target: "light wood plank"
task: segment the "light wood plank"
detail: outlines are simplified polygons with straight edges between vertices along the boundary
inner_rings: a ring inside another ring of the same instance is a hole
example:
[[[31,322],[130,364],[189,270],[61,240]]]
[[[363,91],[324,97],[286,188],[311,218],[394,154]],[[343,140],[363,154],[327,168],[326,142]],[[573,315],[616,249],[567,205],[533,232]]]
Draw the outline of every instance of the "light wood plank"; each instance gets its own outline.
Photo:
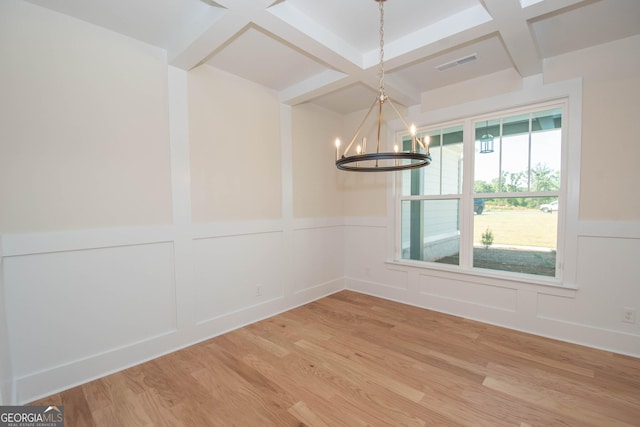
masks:
[[[319,415],[315,413],[303,402],[298,402],[289,409],[290,413],[303,422],[311,427],[330,427]]]

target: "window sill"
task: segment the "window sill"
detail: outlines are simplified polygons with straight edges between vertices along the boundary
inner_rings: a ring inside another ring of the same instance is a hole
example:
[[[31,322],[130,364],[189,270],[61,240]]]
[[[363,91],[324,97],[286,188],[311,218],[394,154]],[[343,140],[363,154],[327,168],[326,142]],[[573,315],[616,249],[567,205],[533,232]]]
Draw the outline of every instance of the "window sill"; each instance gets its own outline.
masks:
[[[425,271],[422,275],[426,275],[487,285],[504,287],[514,289],[526,289],[535,291],[546,294],[574,298],[577,293],[577,287],[564,283],[555,279],[522,274],[518,275],[510,273],[502,273],[498,271],[479,269],[468,270],[457,266],[401,259],[399,260],[387,260],[385,263],[389,265],[414,268]]]

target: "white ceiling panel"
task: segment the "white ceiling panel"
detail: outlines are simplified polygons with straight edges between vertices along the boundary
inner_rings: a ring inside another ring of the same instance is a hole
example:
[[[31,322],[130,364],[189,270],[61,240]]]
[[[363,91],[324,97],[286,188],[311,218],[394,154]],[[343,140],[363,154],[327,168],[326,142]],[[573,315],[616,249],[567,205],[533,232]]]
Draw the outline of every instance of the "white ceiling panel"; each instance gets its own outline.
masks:
[[[508,55],[499,37],[495,36],[470,44],[458,49],[454,49],[443,54],[432,57],[397,71],[390,72],[391,79],[400,79],[406,82],[419,91],[423,92],[446,86],[513,67]],[[465,63],[465,59],[470,57],[475,54],[476,59]],[[444,65],[446,69],[440,71],[437,67]],[[456,64],[461,58],[464,63]]]
[[[298,10],[360,52],[367,52],[379,46],[379,30],[380,20],[378,3],[373,0],[288,0],[283,3]],[[478,0],[417,1],[397,0],[388,0],[384,3],[385,17],[385,42],[391,42],[425,27],[430,26],[451,16],[478,5]]]
[[[314,99],[313,103],[334,111],[345,114],[356,111],[370,108],[378,93],[369,87],[361,84],[356,84],[341,90],[324,95]]]
[[[275,39],[255,28],[250,28],[243,32],[205,63],[278,91],[281,91],[293,85],[310,78],[329,69],[298,50]]]
[[[531,26],[541,54],[545,58],[550,57],[632,36],[640,33],[640,0],[602,0],[579,8],[572,8],[568,11],[533,22]]]
[[[199,0],[112,0],[108,1],[88,0],[25,0],[31,3],[65,14],[164,49],[168,49],[177,41],[182,39],[194,30],[203,29],[209,24],[221,18],[225,13],[225,9],[210,6]]]

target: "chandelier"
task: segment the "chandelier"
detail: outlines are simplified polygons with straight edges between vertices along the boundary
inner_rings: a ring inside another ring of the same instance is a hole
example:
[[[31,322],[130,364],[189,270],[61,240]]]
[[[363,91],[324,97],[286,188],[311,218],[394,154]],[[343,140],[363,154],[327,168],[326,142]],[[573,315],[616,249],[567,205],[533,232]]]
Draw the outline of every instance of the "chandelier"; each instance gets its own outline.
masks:
[[[336,138],[336,165],[338,169],[347,171],[370,172],[376,172],[393,171],[417,168],[429,165],[432,161],[429,151],[429,137],[425,135],[421,138],[416,136],[416,129],[414,125],[409,126],[391,100],[385,93],[384,86],[384,4],[385,0],[373,0],[379,3],[380,19],[380,34],[379,93],[345,150],[340,154],[340,140]],[[399,146],[395,143],[393,152],[381,152],[381,128],[383,121],[383,106],[387,102],[411,134],[411,146],[410,151],[399,150]],[[378,111],[377,130],[377,143],[374,152],[367,153],[367,138],[362,138],[361,143],[355,146],[355,155],[351,150],[359,136],[367,120],[376,106]]]

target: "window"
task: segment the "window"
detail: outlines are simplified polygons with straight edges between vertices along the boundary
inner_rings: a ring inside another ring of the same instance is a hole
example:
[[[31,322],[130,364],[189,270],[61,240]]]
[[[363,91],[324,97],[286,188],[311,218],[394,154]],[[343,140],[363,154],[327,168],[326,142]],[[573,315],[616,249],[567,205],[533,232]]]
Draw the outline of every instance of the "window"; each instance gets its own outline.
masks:
[[[438,262],[447,262],[445,258],[460,251],[460,205],[462,195],[463,125],[455,126],[428,132],[418,133],[419,137],[429,134],[429,144],[432,161],[428,167],[404,171],[402,176],[401,205],[402,231],[402,258],[416,260]],[[406,136],[403,140],[403,150],[410,151],[412,138]]]
[[[558,242],[562,233],[563,197],[562,179],[564,103],[538,105],[524,110],[495,113],[490,116],[477,116],[433,129],[422,129],[418,135],[429,135],[432,164],[425,168],[402,171],[397,199],[399,216],[399,258],[427,263],[434,268],[454,269],[482,274],[496,274],[556,281],[560,280],[561,253]],[[410,136],[403,136],[403,150],[410,150]]]

